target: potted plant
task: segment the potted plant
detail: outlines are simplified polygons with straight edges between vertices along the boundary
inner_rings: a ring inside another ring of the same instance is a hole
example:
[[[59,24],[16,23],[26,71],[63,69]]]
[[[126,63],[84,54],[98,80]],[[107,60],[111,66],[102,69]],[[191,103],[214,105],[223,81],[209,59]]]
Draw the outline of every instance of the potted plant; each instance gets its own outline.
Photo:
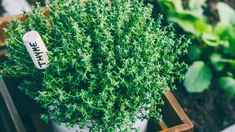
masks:
[[[25,13],[23,22],[16,20],[12,21],[5,30],[7,37],[8,60],[1,64],[1,75],[10,76],[19,76],[24,77],[24,81],[19,86],[25,93],[40,103],[48,112],[42,115],[42,119],[46,121],[51,120],[56,124],[61,125],[65,124],[69,128],[78,124],[79,128],[87,127],[89,122],[93,124],[88,129],[96,131],[112,131],[116,130],[123,131],[130,131],[141,126],[137,126],[133,127],[136,122],[153,117],[157,120],[161,120],[160,107],[163,103],[162,95],[167,91],[175,88],[174,81],[182,79],[187,65],[179,60],[187,51],[188,42],[182,37],[178,37],[171,31],[172,27],[161,27],[160,20],[156,21],[151,17],[152,9],[151,5],[144,5],[142,1],[138,0],[128,1],[124,0],[108,1],[87,1],[83,3],[78,0],[70,1],[56,0],[47,6],[50,12],[46,17],[43,10],[38,7],[34,9],[32,13]],[[25,33],[32,30],[39,32],[48,50],[48,55],[50,60],[50,64],[46,69],[40,70],[36,68],[28,53],[23,43],[22,38]]]

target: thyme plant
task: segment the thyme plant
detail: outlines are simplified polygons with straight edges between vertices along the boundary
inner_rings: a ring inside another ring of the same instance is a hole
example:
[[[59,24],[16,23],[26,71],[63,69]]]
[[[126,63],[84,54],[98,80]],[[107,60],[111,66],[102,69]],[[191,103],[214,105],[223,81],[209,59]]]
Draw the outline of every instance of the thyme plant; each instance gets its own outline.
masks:
[[[152,10],[152,6],[148,5],[144,5],[142,0],[117,0],[113,1],[105,0],[88,0],[84,3],[77,0],[70,1],[64,0],[56,0],[46,6],[50,11],[49,15],[45,16],[43,9],[36,7],[33,12],[23,14],[26,18],[24,22],[17,20],[12,21],[5,30],[8,37],[7,46],[9,52],[7,56],[8,60],[1,64],[1,74],[7,76],[23,76],[24,80],[19,87],[28,95],[40,103],[48,112],[42,115],[42,118],[47,121],[51,119],[58,124],[65,122],[69,128],[77,124],[83,127],[89,119],[95,122],[91,129],[95,131],[102,129],[104,131],[113,131],[118,128],[122,131],[129,131],[133,129],[134,122],[138,119],[149,119],[151,116],[158,120],[161,118],[159,106],[163,103],[162,95],[168,90],[175,88],[174,81],[182,79],[187,65],[179,60],[187,51],[188,42],[182,37],[177,37],[173,32],[171,27],[161,27],[160,19],[155,21],[151,16]],[[39,32],[49,51],[50,65],[47,69],[43,70],[36,69],[22,41],[22,37],[26,32],[31,30],[35,30]],[[152,109],[149,113],[143,111]]]

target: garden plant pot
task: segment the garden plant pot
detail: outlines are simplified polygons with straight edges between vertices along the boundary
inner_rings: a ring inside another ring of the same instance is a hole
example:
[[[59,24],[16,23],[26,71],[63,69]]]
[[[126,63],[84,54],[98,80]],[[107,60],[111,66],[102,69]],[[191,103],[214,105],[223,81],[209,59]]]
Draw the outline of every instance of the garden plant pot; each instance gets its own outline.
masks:
[[[63,123],[59,125],[58,125],[52,121],[51,126],[52,124],[52,128],[54,132],[74,132],[76,131],[87,132],[91,130],[88,128],[95,124],[95,121],[90,121],[90,120],[85,124],[84,128],[80,128],[79,125],[76,125],[71,128],[66,127],[66,125],[67,124]],[[135,129],[136,127],[139,131],[140,132],[146,132],[147,130],[148,125],[148,121],[147,119],[143,120],[139,120],[139,119],[135,122],[134,127]],[[147,111],[143,113],[149,112]],[[119,131],[118,128],[117,131]]]
[[[189,131],[187,132],[193,131],[193,125],[192,123],[187,116],[173,95],[169,90],[165,95],[165,104],[162,109],[163,109],[163,121],[159,124],[151,120],[149,122],[147,127],[147,131],[163,131],[178,132]],[[24,19],[22,15],[17,15],[17,16],[1,18],[0,21],[0,47],[1,45],[0,55],[4,56],[7,52],[7,51],[4,46],[4,38],[5,38],[4,34],[3,29],[10,20],[14,19],[14,18],[23,20]],[[147,120],[145,123],[140,122],[136,123],[142,125],[147,124]],[[63,124],[62,126],[57,127],[59,128],[63,128]],[[53,128],[55,128],[59,131],[56,127]],[[15,117],[10,117],[13,118]]]
[[[157,131],[166,132],[192,132],[193,130],[193,125],[192,123],[184,112],[182,108],[180,106],[173,94],[170,91],[165,94],[165,104],[162,109],[163,113],[163,119],[161,123],[158,123],[151,120],[146,123],[148,121],[143,122],[139,122],[143,128],[146,128],[145,125],[147,124],[147,132]],[[64,124],[63,124],[59,126],[52,123],[52,126],[49,125],[51,124],[37,126],[39,121],[39,118],[34,118],[34,123],[37,130],[37,131],[44,130],[45,130],[46,127],[48,131],[49,132],[53,131],[52,130],[47,128],[52,127],[54,132],[59,132],[63,131],[64,132],[68,131],[79,130],[78,127],[74,126],[76,127],[70,129],[66,128]],[[14,117],[10,116],[9,111],[6,107],[6,111],[3,117],[1,117],[1,120],[4,119],[8,118],[7,123],[0,125],[6,125],[1,128],[9,128],[13,129],[17,131],[16,128],[19,128],[18,123],[17,124],[14,124],[12,120],[16,117]],[[18,129],[19,132],[21,132],[23,131]]]
[[[54,132],[68,132],[81,131],[85,131],[83,132],[89,131],[89,128],[87,127],[86,126],[90,126],[91,125],[91,121],[90,123],[89,121],[84,128],[81,128],[77,125],[71,128],[67,128],[65,124],[64,123],[60,125],[56,125],[55,123],[52,123],[52,128]]]
[[[89,128],[86,126],[92,126],[92,122],[88,121],[85,127],[83,128],[81,128],[77,125],[72,128],[67,128],[65,124],[64,123],[60,125],[56,125],[55,123],[52,123],[52,127],[54,132],[71,132],[80,131],[78,132],[82,131],[87,132],[89,131]],[[141,132],[146,132],[147,130],[148,125],[148,121],[146,120],[140,121],[142,120],[137,120],[134,125],[135,128],[139,128],[137,129]]]

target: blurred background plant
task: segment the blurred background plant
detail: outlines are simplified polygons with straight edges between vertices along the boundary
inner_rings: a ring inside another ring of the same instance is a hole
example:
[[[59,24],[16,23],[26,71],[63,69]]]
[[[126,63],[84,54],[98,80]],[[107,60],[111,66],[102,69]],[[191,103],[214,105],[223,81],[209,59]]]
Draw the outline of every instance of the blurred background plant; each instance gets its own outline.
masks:
[[[208,8],[206,6],[206,0],[190,0],[186,1],[166,0],[159,0],[160,6],[166,10],[166,12],[168,21],[175,23],[185,32],[187,32],[191,39],[193,43],[190,47],[189,55],[188,57],[189,63],[192,63],[188,71],[185,76],[184,85],[187,91],[195,93],[202,92],[207,89],[211,86],[217,86],[225,91],[226,95],[230,98],[234,97],[235,93],[235,78],[234,80],[235,72],[235,11],[231,7],[226,4],[222,2],[218,2],[215,6],[218,12],[218,22],[216,19],[212,20],[209,16],[209,14],[205,14],[205,12]]]
[[[184,109],[193,121],[196,127],[195,131],[219,131],[232,124],[235,123],[235,55],[235,9],[234,11],[235,4],[235,0],[146,0],[155,6],[155,10],[154,15],[156,18],[158,13],[163,14],[166,25],[168,23],[172,23],[178,34],[186,34],[186,37],[191,38],[192,44],[189,49],[189,54],[187,58],[184,58],[190,66],[185,76],[184,84],[179,84],[182,88],[174,92],[176,96],[180,99],[180,103],[183,105]]]

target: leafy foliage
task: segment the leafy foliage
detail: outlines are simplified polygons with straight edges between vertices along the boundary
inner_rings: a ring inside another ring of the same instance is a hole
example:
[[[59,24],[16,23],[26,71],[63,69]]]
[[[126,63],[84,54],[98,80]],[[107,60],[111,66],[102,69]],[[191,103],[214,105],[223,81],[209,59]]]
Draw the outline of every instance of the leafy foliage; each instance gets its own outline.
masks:
[[[209,86],[211,79],[212,76],[211,73],[210,69],[205,65],[203,61],[195,61],[192,65],[188,70],[188,71],[185,76],[185,79],[184,84],[189,92],[201,92]],[[191,89],[192,85],[195,88]],[[198,83],[199,82],[201,83]]]
[[[235,11],[229,6],[222,2],[217,2],[217,7],[219,18],[220,19],[215,25],[211,24],[209,20],[209,16],[204,14],[206,7],[206,0],[193,1],[195,0],[189,0],[185,6],[182,1],[166,0],[158,0],[164,10],[169,21],[173,22],[183,29],[183,31],[188,32],[194,45],[190,46],[189,59],[191,62],[198,61],[203,61],[206,66],[212,71],[213,75],[213,80],[217,80],[225,77],[234,78],[235,76],[235,43]],[[185,88],[190,92],[198,92],[198,88],[193,85],[194,83],[203,84],[204,80],[199,78],[193,81],[188,80],[196,78],[189,78],[194,75],[190,75],[195,73],[189,71],[186,73]],[[234,86],[229,88],[234,89],[235,83],[226,84],[227,81],[223,81],[225,86],[230,85],[234,85]],[[224,89],[224,86],[219,86],[227,93],[232,90],[228,88]],[[208,89],[211,84],[204,87],[202,91]],[[190,66],[189,70],[194,68],[194,63]],[[215,81],[215,85],[219,81]],[[232,97],[231,95],[228,97]],[[191,82],[191,84],[188,83]]]
[[[221,77],[219,80],[219,84],[221,88],[222,88],[226,91],[226,95],[229,97],[233,97],[235,94],[235,80],[233,78],[229,77]]]
[[[48,16],[44,16],[43,11],[39,8],[34,9],[32,13],[25,13],[26,20],[23,22],[16,20],[11,23],[6,30],[8,37],[8,60],[1,65],[2,69],[0,74],[11,76],[24,76],[25,78],[20,87],[27,94],[39,102],[44,108],[48,109],[48,113],[42,114],[42,118],[47,121],[51,119],[58,124],[65,123],[70,127],[78,123],[82,128],[88,120],[95,121],[92,130],[114,131],[117,127],[122,131],[130,131],[134,122],[138,119],[147,119],[154,116],[157,120],[161,118],[159,106],[163,103],[162,96],[167,90],[175,88],[174,81],[183,79],[183,73],[188,65],[180,61],[180,57],[186,53],[188,42],[183,37],[177,38],[171,27],[161,27],[160,20],[156,21],[151,16],[152,10],[152,6],[143,4],[142,0],[117,0],[113,1],[105,0],[89,0],[83,3],[78,0],[69,1],[61,0],[56,0],[47,6],[51,12]],[[39,32],[49,51],[50,65],[47,69],[43,70],[36,69],[22,42],[22,37],[26,32],[31,30],[35,30]],[[147,113],[142,111],[150,110],[150,106],[154,110]]]

